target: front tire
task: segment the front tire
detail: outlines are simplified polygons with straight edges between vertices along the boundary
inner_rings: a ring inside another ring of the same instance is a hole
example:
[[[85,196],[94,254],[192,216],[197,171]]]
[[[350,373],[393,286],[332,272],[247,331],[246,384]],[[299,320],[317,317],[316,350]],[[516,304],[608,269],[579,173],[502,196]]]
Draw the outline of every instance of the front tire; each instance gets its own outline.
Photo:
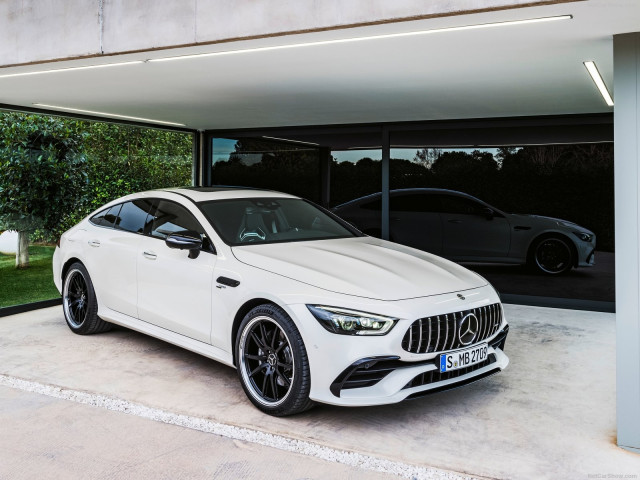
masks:
[[[86,335],[108,331],[112,328],[111,324],[102,320],[97,316],[98,306],[94,288],[88,272],[82,263],[77,262],[72,264],[68,270],[64,279],[62,297],[63,295],[63,310],[67,324],[74,333],[81,335]]]
[[[548,275],[561,275],[571,270],[574,263],[574,257],[573,250],[568,240],[559,236],[548,236],[537,240],[533,245],[530,256],[530,262],[531,266],[541,273]]]
[[[236,343],[237,370],[245,393],[254,405],[263,412],[275,416],[285,416],[300,413],[312,407],[314,403],[309,399],[310,385],[310,376],[308,359],[304,343],[294,323],[282,309],[272,304],[265,304],[253,308],[244,318],[239,327]]]

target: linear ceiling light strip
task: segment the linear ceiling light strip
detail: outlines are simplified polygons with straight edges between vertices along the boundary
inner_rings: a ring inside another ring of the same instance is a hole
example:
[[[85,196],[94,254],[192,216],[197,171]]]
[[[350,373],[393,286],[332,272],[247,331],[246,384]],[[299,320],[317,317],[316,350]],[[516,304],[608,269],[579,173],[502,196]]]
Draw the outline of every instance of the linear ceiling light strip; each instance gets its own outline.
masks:
[[[154,124],[159,124],[175,126],[186,126],[186,124],[159,120],[141,117],[130,116],[98,111],[79,109],[68,107],[51,105],[39,103],[33,103],[34,106],[69,112],[89,114],[94,115],[120,119],[156,123]]]
[[[608,106],[612,107],[614,106],[614,102],[607,88],[605,83],[600,74],[597,67],[593,61],[587,61],[583,62],[587,70]]]
[[[159,62],[218,56],[238,54],[242,53],[261,52],[315,46],[359,42],[379,39],[398,38],[412,36],[479,29],[547,22],[573,19],[572,15],[557,16],[519,20],[470,25],[463,26],[447,27],[436,29],[397,33],[329,40],[317,41],[293,44],[260,47],[205,53],[183,55],[152,59],[147,60],[150,62]]]
[[[69,67],[62,68],[37,71],[26,72],[5,74],[0,74],[0,78],[4,78],[36,75],[52,73],[57,73],[69,71],[73,71],[95,69],[110,67],[123,66],[137,64],[141,64],[145,62],[141,60],[131,61],[114,63]]]

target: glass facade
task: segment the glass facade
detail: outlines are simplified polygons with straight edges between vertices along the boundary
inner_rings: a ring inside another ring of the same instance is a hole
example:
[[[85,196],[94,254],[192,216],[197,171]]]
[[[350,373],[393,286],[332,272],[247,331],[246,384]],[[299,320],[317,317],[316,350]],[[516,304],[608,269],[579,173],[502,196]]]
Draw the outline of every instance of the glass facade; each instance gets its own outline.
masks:
[[[320,202],[320,154],[318,148],[290,142],[256,138],[242,137],[244,138],[213,138],[211,145],[212,184],[272,189],[302,196],[315,202]]]
[[[613,144],[587,144],[504,147],[477,149],[451,148],[392,149],[390,167],[390,239],[437,254],[461,263],[483,275],[504,295],[565,298],[602,302],[615,302],[614,280]]]
[[[193,175],[193,135],[190,133],[40,115],[5,112],[0,112],[0,182],[11,180],[13,188],[0,190],[0,309],[39,301],[59,299],[59,294],[53,283],[51,262],[56,242],[60,234],[106,203],[116,198],[135,192],[157,188],[191,185]],[[97,223],[111,225],[123,215],[119,206],[95,218]],[[23,255],[18,269],[16,259],[17,229],[28,242],[28,255]],[[19,222],[19,218],[28,218],[30,222]],[[129,228],[124,223],[119,228]]]
[[[495,128],[483,121],[438,124],[307,127],[239,132],[208,132],[205,183],[263,188],[294,194],[325,206],[368,235],[385,238],[457,261],[485,277],[508,299],[517,302],[523,298],[566,299],[600,309],[614,309],[614,271],[613,152],[609,120],[596,119],[567,126],[556,120],[540,120],[536,127],[502,124]],[[192,134],[70,119],[56,119],[64,130],[78,133],[78,151],[72,166],[84,183],[72,206],[59,209],[60,214],[36,219],[29,228],[30,264],[28,269],[15,269],[15,255],[3,245],[15,243],[15,234],[6,231],[0,238],[0,296],[0,307],[58,297],[50,278],[51,256],[59,234],[110,200],[136,191],[191,184],[193,179]],[[33,115],[2,114],[2,148],[3,175],[8,175],[7,162],[21,155],[30,163],[51,157],[55,140],[27,141],[27,150],[16,153],[10,149],[13,124],[18,121],[34,122]],[[97,221],[111,223],[120,213],[107,211]],[[46,204],[47,192],[34,192],[32,197]],[[0,232],[11,228],[4,217]],[[387,194],[389,200],[387,216],[383,208]]]
[[[597,117],[582,119],[555,119],[500,121],[493,128],[491,121],[445,122],[438,124],[392,124],[385,126],[304,127],[288,130],[260,130],[260,135],[286,137],[290,146],[298,142],[308,146],[297,146],[287,162],[264,164],[262,174],[251,173],[249,166],[263,163],[264,154],[272,154],[273,147],[262,142],[266,137],[254,137],[246,147],[238,140],[223,140],[227,135],[213,135],[213,183],[255,186],[292,193],[322,203],[364,233],[427,251],[465,265],[488,279],[507,301],[612,311],[615,300],[614,264],[613,153],[611,118]],[[383,210],[385,182],[389,182],[389,210],[386,218]],[[305,151],[319,151],[318,163],[310,164]],[[230,167],[233,162],[242,164],[232,176]],[[381,145],[389,144],[387,162]]]
[[[351,204],[354,200],[371,198],[371,201],[379,203],[379,199],[374,198],[380,190],[382,174],[381,163],[382,153],[380,149],[370,150],[356,150],[332,151],[330,182],[330,199],[329,203],[335,213],[344,218],[365,233],[372,236],[381,237],[381,218],[379,208],[369,208],[356,218],[345,218],[343,212],[351,209]]]

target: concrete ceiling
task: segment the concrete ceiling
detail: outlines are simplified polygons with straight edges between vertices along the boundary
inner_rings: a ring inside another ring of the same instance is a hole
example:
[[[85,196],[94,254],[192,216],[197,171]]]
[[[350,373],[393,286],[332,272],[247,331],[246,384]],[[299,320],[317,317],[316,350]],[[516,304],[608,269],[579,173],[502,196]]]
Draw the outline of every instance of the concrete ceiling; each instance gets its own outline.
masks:
[[[218,129],[280,126],[360,123],[610,112],[583,65],[583,61],[594,60],[611,92],[613,88],[612,35],[640,30],[640,0],[589,0],[583,1],[295,35],[197,47],[8,68],[0,70],[4,74],[130,60],[144,60],[179,55],[368,36],[570,14],[571,20],[472,30],[265,51],[118,66],[99,69],[65,71],[29,76],[0,78],[0,103],[27,107],[42,104],[180,123],[191,129]]]

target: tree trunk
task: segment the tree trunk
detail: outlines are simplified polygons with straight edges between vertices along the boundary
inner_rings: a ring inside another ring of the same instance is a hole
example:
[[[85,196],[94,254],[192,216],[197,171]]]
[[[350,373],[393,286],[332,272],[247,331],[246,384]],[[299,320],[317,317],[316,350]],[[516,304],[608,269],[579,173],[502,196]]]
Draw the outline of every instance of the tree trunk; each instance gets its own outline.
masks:
[[[19,231],[18,238],[18,246],[16,254],[16,268],[28,268],[29,264],[29,233],[25,231]]]

